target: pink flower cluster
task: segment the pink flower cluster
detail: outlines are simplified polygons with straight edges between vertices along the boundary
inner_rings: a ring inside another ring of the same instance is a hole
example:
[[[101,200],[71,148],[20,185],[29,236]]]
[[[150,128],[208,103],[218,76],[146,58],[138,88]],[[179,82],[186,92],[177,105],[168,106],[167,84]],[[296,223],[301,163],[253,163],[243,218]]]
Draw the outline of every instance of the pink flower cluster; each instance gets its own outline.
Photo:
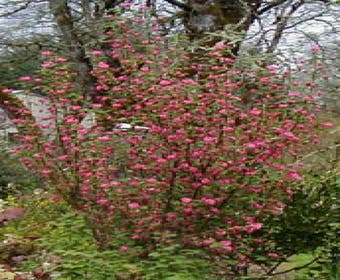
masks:
[[[245,71],[261,89],[245,89],[241,78],[242,72],[227,66],[235,62],[225,54],[226,45],[218,45],[206,56],[206,63],[195,63],[190,60],[190,55],[184,51],[162,49],[157,39],[141,38],[143,53],[135,44],[137,36],[143,37],[142,33],[128,29],[127,20],[120,23],[121,28],[110,32],[113,59],[120,59],[120,69],[107,63],[101,50],[95,50],[90,53],[97,66],[91,73],[96,81],[96,91],[90,102],[81,96],[74,96],[78,86],[74,83],[74,73],[66,67],[68,60],[61,57],[44,62],[42,68],[51,68],[54,74],[50,79],[50,118],[56,126],[56,130],[47,137],[41,139],[35,134],[24,136],[22,150],[32,152],[32,156],[23,158],[23,162],[30,168],[36,170],[62,195],[67,196],[71,193],[77,197],[72,206],[82,211],[103,230],[103,236],[109,240],[115,231],[127,234],[133,244],[146,244],[180,242],[183,247],[203,247],[211,253],[233,258],[245,265],[252,260],[244,255],[252,240],[258,240],[265,228],[266,217],[282,213],[285,201],[291,197],[289,186],[293,180],[303,180],[302,176],[293,162],[313,137],[315,118],[312,109],[313,99],[293,90],[289,93],[279,81],[282,77],[276,74],[276,66],[269,66],[266,75],[257,73],[250,68]],[[87,126],[84,120],[91,113],[96,116],[95,121]],[[130,124],[128,130],[119,126],[122,122]],[[23,77],[19,80],[30,82],[33,78]],[[124,245],[118,249],[123,252],[130,249]],[[275,252],[269,252],[267,257],[276,258]],[[323,127],[331,127],[330,123],[323,123]],[[24,125],[25,119],[15,121]],[[45,57],[53,54],[44,52]],[[136,127],[147,128],[140,131]]]

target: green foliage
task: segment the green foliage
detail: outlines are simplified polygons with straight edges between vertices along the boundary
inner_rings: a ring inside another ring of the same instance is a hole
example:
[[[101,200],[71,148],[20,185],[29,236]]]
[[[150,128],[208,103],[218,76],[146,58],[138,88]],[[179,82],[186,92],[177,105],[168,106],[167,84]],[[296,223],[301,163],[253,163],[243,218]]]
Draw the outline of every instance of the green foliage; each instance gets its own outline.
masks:
[[[26,263],[24,267],[28,270],[32,270],[38,267],[47,259],[53,259],[56,261],[50,263],[45,269],[57,276],[58,274],[58,279],[114,279],[114,275],[119,272],[127,270],[132,271],[133,265],[129,266],[128,259],[120,258],[117,250],[100,251],[95,244],[95,242],[82,216],[72,212],[68,212],[61,216],[57,219],[48,223],[51,230],[43,235],[39,240],[41,248],[46,252],[44,256],[38,253],[37,257]]]
[[[19,163],[17,159],[12,155],[9,154],[5,149],[1,148],[0,151],[0,198],[3,198],[10,194],[13,194],[17,192],[25,193],[29,193],[34,189],[40,187],[41,183],[38,177],[36,176],[29,170]]]
[[[296,186],[292,201],[289,202],[283,215],[271,218],[270,226],[272,235],[275,241],[277,252],[281,252],[281,256],[290,256],[298,254],[300,256],[304,253],[311,255],[317,260],[314,263],[297,273],[297,280],[318,279],[337,279],[339,272],[339,252],[338,247],[339,217],[338,208],[336,202],[340,187],[340,178],[335,169],[326,172],[320,171],[311,171],[305,175],[305,180]],[[308,259],[304,264],[308,263]]]
[[[296,280],[336,280],[340,278],[340,265],[339,258],[340,254],[339,249],[339,240],[338,235],[340,228],[340,222],[334,222],[329,224],[329,231],[325,234],[324,238],[317,248],[314,252],[314,255],[317,256],[317,262],[306,269],[297,274]]]
[[[304,250],[315,250],[334,229],[333,224],[336,223],[338,216],[336,205],[337,194],[340,186],[339,179],[334,173],[330,171],[322,175],[322,171],[316,172],[312,171],[308,174],[306,174],[304,182],[296,186],[292,201],[288,203],[287,207],[283,215],[273,218],[274,224],[278,230],[274,235],[280,247],[285,249],[285,253],[300,253]]]
[[[145,263],[146,269],[146,274],[145,279],[149,280],[163,279],[170,280],[181,280],[208,279],[212,278],[208,278],[208,270],[209,272],[207,260],[203,260],[204,252],[197,250],[190,250],[180,249],[180,246],[173,245],[165,248],[160,248],[149,254],[149,257]]]
[[[37,70],[40,65],[41,60],[39,58],[40,49],[36,46],[33,45],[31,46],[28,45],[28,49],[20,48],[13,48],[4,52],[0,56],[0,82],[2,86],[17,88],[18,86],[18,77],[31,75]]]
[[[94,279],[98,280],[113,279],[148,279],[152,280],[161,279],[201,279],[202,273],[207,271],[205,262],[197,257],[197,252],[188,250],[177,251],[175,246],[164,248],[154,251],[145,258],[138,257],[138,250],[130,249],[125,252],[119,252],[116,248],[108,250],[101,250],[95,245],[95,241],[84,220],[81,216],[70,212],[53,221],[48,224],[53,225],[51,230],[39,239],[39,243],[47,255],[45,256],[40,255],[32,261],[26,263],[26,270],[32,270],[39,265],[38,259],[42,263],[46,258],[57,257],[57,261],[49,267],[49,271],[55,275],[59,275],[57,279]]]
[[[73,211],[62,201],[57,202],[56,196],[40,191],[33,196],[20,201],[10,195],[5,203],[9,206],[16,206],[25,207],[26,215],[21,219],[9,222],[4,227],[0,228],[0,237],[10,243],[15,240],[16,251],[2,250],[0,257],[5,262],[18,255],[31,255],[28,260],[23,263],[19,270],[28,272],[41,269],[50,274],[53,279],[63,280],[70,279],[93,279],[98,280],[115,279],[119,280],[126,279],[146,279],[150,280],[167,279],[210,279],[203,276],[208,274],[208,264],[203,257],[203,253],[197,250],[181,250],[176,246],[172,246],[154,249],[149,255],[140,256],[139,248],[134,249],[127,247],[127,251],[122,252],[118,250],[122,237],[118,236],[116,241],[112,242],[112,248],[102,251],[97,245],[89,226],[81,214]]]
[[[14,197],[9,197],[7,204],[14,206],[23,206],[26,210],[26,214],[22,219],[10,222],[4,227],[0,228],[0,237],[10,243],[10,240],[16,240],[16,244],[24,244],[35,248],[35,253],[22,265],[21,270],[28,271],[33,271],[41,267],[57,279],[113,279],[114,274],[123,271],[132,271],[133,265],[129,265],[128,258],[120,258],[118,250],[106,251],[99,251],[89,229],[81,215],[73,212],[61,201],[57,203],[55,197],[46,193],[40,193],[26,200],[17,201]],[[14,255],[25,255],[26,250],[18,250]],[[7,255],[8,262],[14,256]]]

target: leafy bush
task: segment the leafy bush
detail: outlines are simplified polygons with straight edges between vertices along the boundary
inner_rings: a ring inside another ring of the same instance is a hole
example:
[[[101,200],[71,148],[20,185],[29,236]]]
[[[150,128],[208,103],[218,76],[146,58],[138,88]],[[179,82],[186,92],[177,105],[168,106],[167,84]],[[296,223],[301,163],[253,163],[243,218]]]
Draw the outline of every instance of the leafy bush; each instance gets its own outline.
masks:
[[[0,147],[0,198],[4,198],[8,195],[18,193],[22,193],[26,194],[32,192],[32,190],[41,186],[41,182],[38,176],[28,169],[21,164],[16,157],[8,153],[8,149],[3,148],[5,147]]]
[[[40,193],[20,201],[10,196],[7,205],[25,207],[26,215],[19,220],[8,222],[4,227],[0,228],[0,236],[6,241],[7,247],[2,247],[0,258],[3,262],[18,266],[17,270],[35,273],[39,272],[48,275],[54,279],[94,279],[98,280],[113,279],[203,279],[208,272],[207,262],[204,260],[202,252],[194,250],[182,250],[177,246],[157,249],[141,260],[139,255],[142,251],[125,246],[117,250],[102,250],[97,246],[92,234],[83,216],[72,211],[61,201],[54,196],[47,193]],[[12,261],[20,256],[21,260],[18,264]]]
[[[316,130],[319,125],[315,113],[315,100],[311,94],[303,94],[294,88],[298,81],[286,87],[285,80],[290,77],[288,71],[280,75],[274,66],[262,67],[259,72],[252,69],[235,70],[228,46],[219,44],[208,50],[199,62],[192,63],[189,52],[163,46],[160,37],[137,31],[153,23],[144,23],[142,18],[123,19],[116,18],[106,40],[112,47],[110,57],[94,49],[88,56],[98,65],[91,73],[97,82],[94,96],[89,100],[80,95],[74,68],[67,58],[58,56],[50,52],[42,52],[46,58],[39,78],[21,77],[34,88],[44,91],[49,98],[50,123],[44,123],[38,132],[35,125],[31,132],[21,136],[23,145],[14,150],[22,155],[22,162],[29,168],[36,171],[71,207],[86,219],[73,226],[86,227],[103,251],[111,254],[127,245],[131,248],[127,252],[139,251],[137,259],[148,260],[154,254],[162,259],[149,267],[153,268],[179,265],[189,249],[202,250],[210,262],[226,264],[226,277],[240,276],[253,262],[271,263],[277,254],[267,230],[268,217],[281,214],[293,195],[292,185],[296,181],[302,181],[301,166],[296,160],[317,140]],[[69,266],[70,273],[90,269],[89,264],[98,261],[98,256],[82,263],[79,252],[65,250],[60,254],[71,254]],[[158,271],[153,277],[176,277],[167,272]],[[14,120],[19,126],[29,127],[24,118]],[[90,115],[96,120],[89,124],[83,121]],[[108,277],[104,268],[96,277]],[[179,246],[178,254],[166,250]],[[56,222],[70,223],[66,215],[65,220]],[[178,269],[182,274],[189,269]],[[3,94],[11,94],[8,88]],[[108,267],[115,268],[111,262]]]
[[[292,200],[287,205],[282,215],[272,217],[267,221],[269,234],[273,239],[273,249],[280,257],[277,262],[284,262],[291,259],[292,256],[308,256],[305,262],[298,262],[296,271],[300,266],[303,270],[296,273],[296,277],[301,280],[314,279],[335,279],[339,272],[339,255],[338,246],[339,218],[337,202],[337,198],[340,186],[339,175],[336,170],[331,170],[325,171],[320,170],[316,171],[310,171],[305,176],[305,180],[295,185]]]

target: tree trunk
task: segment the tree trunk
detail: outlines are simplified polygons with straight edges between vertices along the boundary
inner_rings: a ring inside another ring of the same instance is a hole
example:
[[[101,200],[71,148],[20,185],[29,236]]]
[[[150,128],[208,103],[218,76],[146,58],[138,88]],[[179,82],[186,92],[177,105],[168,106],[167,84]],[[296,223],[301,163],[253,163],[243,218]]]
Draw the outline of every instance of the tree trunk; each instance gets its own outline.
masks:
[[[257,0],[237,1],[218,0],[214,1],[194,0],[189,0],[187,2],[189,9],[185,10],[183,20],[189,37],[191,41],[200,41],[199,46],[200,44],[204,47],[211,47],[222,39],[217,36],[213,38],[206,37],[206,32],[216,32],[222,30],[228,26],[233,29],[234,32],[246,32],[255,18],[255,12],[259,6],[261,1]],[[235,57],[239,51],[241,40],[232,46],[232,53]]]
[[[74,63],[75,70],[77,74],[76,82],[82,95],[84,99],[87,99],[95,94],[95,80],[90,73],[93,68],[90,59],[86,55],[86,48],[80,37],[81,35],[77,32],[77,28],[75,25],[75,20],[72,16],[70,8],[67,0],[49,0],[49,6],[51,11],[56,21],[58,27],[61,33],[64,44],[65,43],[68,53],[70,57]]]

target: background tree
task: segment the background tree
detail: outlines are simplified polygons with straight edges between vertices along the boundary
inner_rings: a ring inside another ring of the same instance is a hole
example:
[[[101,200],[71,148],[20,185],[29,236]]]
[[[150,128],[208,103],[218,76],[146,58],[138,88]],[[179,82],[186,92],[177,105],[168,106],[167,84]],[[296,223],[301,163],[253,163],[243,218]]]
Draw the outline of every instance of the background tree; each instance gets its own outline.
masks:
[[[75,63],[79,82],[83,85],[84,91],[90,94],[93,90],[93,82],[86,75],[86,70],[94,69],[86,55],[90,49],[107,49],[106,45],[101,43],[102,31],[106,28],[101,25],[104,16],[113,13],[113,9],[122,4],[132,5],[137,8],[143,4],[150,7],[154,10],[153,15],[159,18],[163,34],[168,36],[175,33],[184,33],[192,41],[199,45],[212,45],[221,40],[228,40],[224,33],[241,32],[243,35],[233,42],[232,54],[236,55],[247,33],[252,37],[256,36],[256,44],[261,47],[264,52],[271,52],[275,51],[283,35],[287,32],[307,22],[321,20],[327,24],[332,22],[332,18],[325,19],[324,17],[332,13],[335,5],[326,0],[318,1],[277,0],[269,1],[251,0],[225,1],[179,1],[175,0],[153,1],[148,0],[143,3],[139,1],[120,1],[116,0],[96,1],[65,0],[59,1],[50,0],[40,1],[20,0],[22,1],[4,1],[0,6],[2,16],[9,24],[9,29],[16,31],[9,36],[3,33],[1,43],[6,46],[17,45],[17,40],[25,38],[29,43],[32,37],[43,36],[42,40],[37,41],[40,48],[49,43],[48,49],[63,48]],[[223,31],[220,36],[209,37],[206,32],[216,32]],[[56,37],[51,40],[46,40],[46,33]]]

